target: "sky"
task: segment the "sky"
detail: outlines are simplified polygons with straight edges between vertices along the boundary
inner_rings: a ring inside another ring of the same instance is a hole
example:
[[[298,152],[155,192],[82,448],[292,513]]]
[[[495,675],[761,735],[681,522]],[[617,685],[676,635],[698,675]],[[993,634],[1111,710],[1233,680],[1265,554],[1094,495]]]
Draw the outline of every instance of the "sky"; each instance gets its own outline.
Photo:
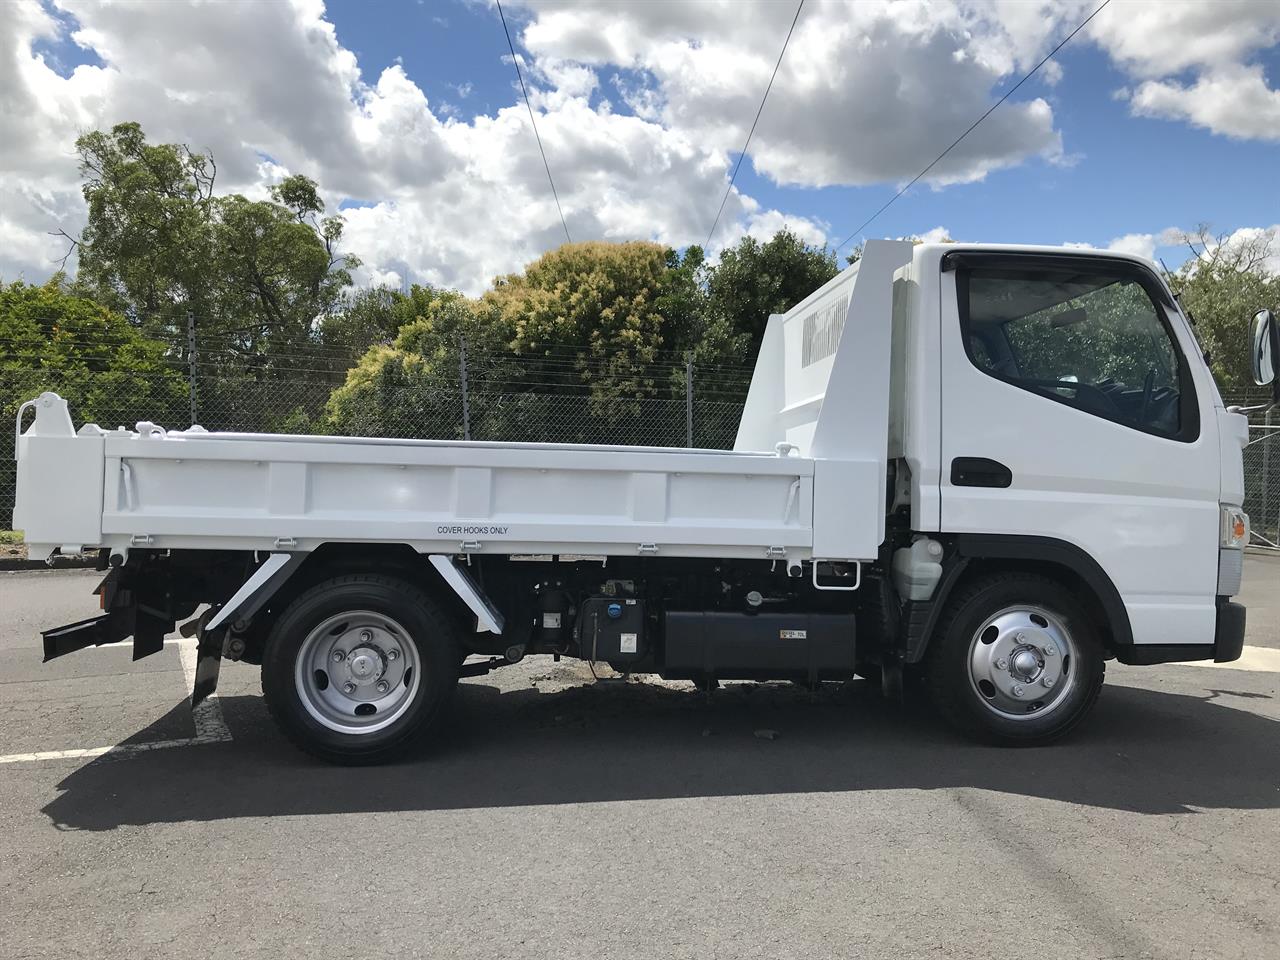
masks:
[[[746,234],[765,239],[782,227],[846,255],[861,240],[884,236],[1113,247],[1178,264],[1188,257],[1183,235],[1206,223],[1216,236],[1245,236],[1280,225],[1280,3],[1275,0],[1115,0],[914,187],[860,233],[853,232],[1090,14],[1100,0],[807,0],[719,223],[711,226],[797,7],[795,0],[506,0],[504,8],[571,239],[654,240],[678,248],[707,242],[712,255]],[[221,189],[259,198],[286,174],[307,174],[346,221],[345,248],[361,258],[360,284],[433,283],[475,293],[565,240],[495,4],[485,0],[167,0],[0,0],[0,279],[40,282],[55,270],[67,246],[50,232],[78,233],[86,219],[74,147],[77,134],[132,119],[152,138],[214,153]]]

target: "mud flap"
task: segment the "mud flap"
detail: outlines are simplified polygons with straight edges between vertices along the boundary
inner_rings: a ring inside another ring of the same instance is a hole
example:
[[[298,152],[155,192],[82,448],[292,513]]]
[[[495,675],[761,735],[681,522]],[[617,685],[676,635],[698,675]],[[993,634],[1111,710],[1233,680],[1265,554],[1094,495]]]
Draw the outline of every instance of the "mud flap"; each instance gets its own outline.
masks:
[[[195,678],[191,700],[193,710],[216,691],[220,672],[220,666],[226,628],[222,626],[208,631],[207,624],[217,611],[207,610],[200,618],[197,633],[198,639]]]
[[[98,616],[42,632],[45,662],[88,647],[120,642],[134,636],[133,657],[135,661],[163,649],[164,636],[174,628],[174,622],[153,609],[141,606],[129,605],[118,607]]]

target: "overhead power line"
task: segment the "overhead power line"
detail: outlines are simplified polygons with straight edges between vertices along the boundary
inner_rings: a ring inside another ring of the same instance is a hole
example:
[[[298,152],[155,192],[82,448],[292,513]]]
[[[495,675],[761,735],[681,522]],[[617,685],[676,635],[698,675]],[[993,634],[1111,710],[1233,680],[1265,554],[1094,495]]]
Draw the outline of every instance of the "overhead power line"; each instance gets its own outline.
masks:
[[[882,214],[946,156],[1002,104],[1063,48],[1109,4],[1112,0],[1104,0],[1100,5],[996,102],[989,108],[908,183],[859,226],[834,249],[838,251],[846,245]]]
[[[768,97],[804,5],[805,0],[800,0],[776,63],[754,119],[740,153],[708,234],[705,246],[709,248],[711,240],[734,184]]]
[[[500,16],[519,83],[529,114],[536,140],[567,241],[572,242],[545,151],[538,131],[534,112],[531,105],[521,70],[500,0],[497,0],[497,8]]]

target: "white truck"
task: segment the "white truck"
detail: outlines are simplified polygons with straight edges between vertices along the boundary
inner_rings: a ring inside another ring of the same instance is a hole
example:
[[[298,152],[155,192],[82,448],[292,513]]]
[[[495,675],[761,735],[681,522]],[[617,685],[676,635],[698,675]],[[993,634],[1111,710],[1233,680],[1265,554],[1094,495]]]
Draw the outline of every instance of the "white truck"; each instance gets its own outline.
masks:
[[[336,763],[389,759],[434,726],[459,679],[540,654],[604,662],[625,673],[655,673],[708,686],[725,679],[789,679],[810,684],[865,675],[897,691],[904,673],[919,671],[942,715],[965,732],[1004,743],[1044,743],[1078,725],[1098,696],[1107,658],[1129,664],[1236,659],[1242,650],[1245,608],[1229,599],[1238,592],[1249,523],[1242,510],[1246,417],[1225,408],[1193,332],[1170,290],[1144,259],[1058,248],[868,242],[863,258],[767,327],[733,450],[295,436],[169,430],[145,421],[133,429],[74,428],[64,400],[49,392],[32,401],[33,423],[18,412],[16,529],[24,530],[31,557],[99,549],[103,615],[44,633],[45,659],[133,636],[134,659],[156,652],[180,620],[200,639],[194,705],[215,688],[220,657],[261,664],[264,699],[286,735],[302,748]],[[1280,334],[1266,311],[1256,320],[1255,379],[1273,381]]]

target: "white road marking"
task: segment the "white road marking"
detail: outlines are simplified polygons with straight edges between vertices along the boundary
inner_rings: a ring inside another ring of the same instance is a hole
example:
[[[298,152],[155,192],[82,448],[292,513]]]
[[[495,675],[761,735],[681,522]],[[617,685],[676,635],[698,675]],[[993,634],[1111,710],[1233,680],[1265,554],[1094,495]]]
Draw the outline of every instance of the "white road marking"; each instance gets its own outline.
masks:
[[[1216,663],[1212,661],[1191,661],[1178,665],[1265,672],[1280,672],[1280,649],[1246,645],[1241,656],[1237,661],[1225,663]]]
[[[232,739],[215,692],[194,710],[192,716],[196,733],[194,737],[106,746],[0,755],[0,765],[4,764],[56,760],[96,758],[109,755],[113,758],[129,756],[164,749],[226,742]],[[187,690],[193,689],[197,663],[197,639],[178,638],[167,640],[165,645],[176,645],[179,649],[179,657]],[[124,644],[110,644],[105,646],[118,646]]]
[[[35,752],[5,755],[0,756],[0,764],[69,759],[95,758],[110,754],[112,758],[132,755],[156,750],[220,742],[225,742],[229,737],[219,739],[207,739],[198,737],[124,744],[100,747]]]

